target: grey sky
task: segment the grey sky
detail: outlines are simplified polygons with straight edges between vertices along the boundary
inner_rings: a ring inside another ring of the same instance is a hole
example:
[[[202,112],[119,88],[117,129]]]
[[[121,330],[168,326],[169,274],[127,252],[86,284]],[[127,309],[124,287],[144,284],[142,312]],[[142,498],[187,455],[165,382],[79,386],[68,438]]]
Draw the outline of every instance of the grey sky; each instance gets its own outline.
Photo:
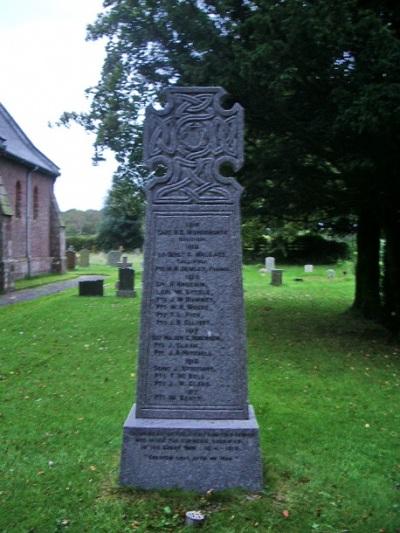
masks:
[[[111,155],[107,162],[94,167],[91,162],[93,137],[77,126],[48,129],[48,122],[55,122],[63,111],[78,111],[87,109],[88,104],[83,91],[98,82],[104,54],[104,43],[85,42],[86,25],[94,21],[96,16],[102,9],[102,0],[0,0],[0,73],[0,100],[34,144],[61,168],[61,175],[56,182],[56,195],[61,209],[77,208],[81,209],[100,208],[107,190],[110,186],[112,174],[115,164]]]

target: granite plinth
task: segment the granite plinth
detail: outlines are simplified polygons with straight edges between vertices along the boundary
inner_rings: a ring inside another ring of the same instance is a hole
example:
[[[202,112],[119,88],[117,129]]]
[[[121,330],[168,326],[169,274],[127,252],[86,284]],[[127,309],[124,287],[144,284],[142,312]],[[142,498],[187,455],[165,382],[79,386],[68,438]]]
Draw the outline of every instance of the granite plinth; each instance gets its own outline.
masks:
[[[96,280],[85,280],[79,282],[79,296],[103,296],[104,292],[103,287],[103,279]]]
[[[121,485],[145,489],[154,489],[177,488],[196,491],[221,490],[238,487],[253,491],[260,490],[262,486],[262,467],[260,458],[259,429],[252,407],[249,407],[249,420],[195,420],[173,419],[145,419],[136,417],[136,409],[134,405],[124,425],[120,480]]]
[[[118,289],[115,294],[119,297],[131,297],[131,298],[136,296],[136,294],[135,290]]]

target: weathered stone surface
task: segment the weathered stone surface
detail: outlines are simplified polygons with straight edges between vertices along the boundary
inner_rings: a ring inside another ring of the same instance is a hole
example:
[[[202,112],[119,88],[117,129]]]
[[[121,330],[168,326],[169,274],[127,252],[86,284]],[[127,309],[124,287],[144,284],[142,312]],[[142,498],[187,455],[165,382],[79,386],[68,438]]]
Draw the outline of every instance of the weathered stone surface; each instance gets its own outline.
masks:
[[[117,250],[112,250],[108,252],[107,257],[107,264],[111,266],[117,266],[121,259],[121,252]]]
[[[259,442],[259,429],[251,406],[248,420],[221,420],[143,419],[135,417],[135,405],[125,422],[121,466],[121,484],[144,489],[181,488],[189,490],[206,491],[210,489],[219,490],[229,487],[239,487],[249,490],[259,490],[262,485],[262,481]]]
[[[265,260],[265,270],[266,268],[267,272],[271,272],[272,269],[275,269],[275,258],[273,257],[266,257]]]
[[[135,297],[134,282],[134,269],[123,267],[125,268],[119,268],[119,279],[117,285],[117,290],[116,295],[122,297]]]
[[[89,250],[85,249],[82,249],[79,253],[79,265],[82,267],[86,267],[90,266],[90,254]]]
[[[239,201],[242,188],[234,179],[221,176],[218,170],[223,163],[228,163],[237,171],[243,163],[243,110],[237,103],[230,109],[221,108],[222,88],[172,88],[167,91],[167,106],[161,111],[147,109],[144,142],[146,163],[150,168],[165,167],[166,175],[153,179],[147,189],[147,200],[144,273],[136,413],[124,430],[124,453],[121,468],[121,483],[143,487],[140,478],[135,482],[137,458],[131,454],[142,453],[130,439],[136,430],[148,424],[161,434],[170,431],[168,424],[172,423],[173,431],[184,427],[188,440],[191,431],[196,436],[202,428],[224,430],[231,419],[240,432],[250,420],[247,399],[246,356],[241,271],[241,257]],[[238,453],[241,457],[233,464],[220,457],[209,468],[208,488],[212,471],[219,472],[213,482],[218,489],[243,485],[233,471],[251,463],[257,472],[252,488],[260,487],[261,480],[258,440],[253,437],[251,450],[244,444]],[[171,461],[167,475],[160,470],[160,463],[148,459],[148,487],[173,486],[203,490],[202,468],[195,470],[192,476],[178,474],[180,459]]]
[[[307,273],[312,273],[313,271],[313,265],[311,264],[308,264],[304,265],[304,272]]]
[[[104,291],[103,290],[103,279],[97,279],[93,280],[89,280],[79,281],[79,296],[103,296]]]
[[[271,272],[271,285],[278,286],[282,285],[283,271],[282,269],[272,269]]]
[[[66,256],[67,270],[74,270],[76,267],[76,252],[71,248],[69,248],[66,252]]]

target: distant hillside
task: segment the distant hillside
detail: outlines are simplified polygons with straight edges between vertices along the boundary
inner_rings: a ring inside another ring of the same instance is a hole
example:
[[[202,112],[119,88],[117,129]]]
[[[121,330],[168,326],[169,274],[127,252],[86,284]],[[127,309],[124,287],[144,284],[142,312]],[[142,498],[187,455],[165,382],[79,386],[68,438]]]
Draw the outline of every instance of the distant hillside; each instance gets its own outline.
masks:
[[[66,236],[93,235],[98,233],[102,217],[102,211],[94,210],[90,209],[90,210],[83,211],[75,209],[71,209],[61,213],[63,221],[66,227]]]

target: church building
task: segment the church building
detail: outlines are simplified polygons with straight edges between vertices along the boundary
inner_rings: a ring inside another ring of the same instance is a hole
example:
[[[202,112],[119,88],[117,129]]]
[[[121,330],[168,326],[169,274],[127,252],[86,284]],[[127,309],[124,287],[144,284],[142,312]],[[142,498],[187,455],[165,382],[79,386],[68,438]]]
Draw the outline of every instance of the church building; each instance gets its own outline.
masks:
[[[60,172],[59,168],[41,152],[36,148],[5,108],[0,103],[0,293],[12,290],[16,279],[47,273],[65,273],[65,233],[54,192],[54,183]]]

